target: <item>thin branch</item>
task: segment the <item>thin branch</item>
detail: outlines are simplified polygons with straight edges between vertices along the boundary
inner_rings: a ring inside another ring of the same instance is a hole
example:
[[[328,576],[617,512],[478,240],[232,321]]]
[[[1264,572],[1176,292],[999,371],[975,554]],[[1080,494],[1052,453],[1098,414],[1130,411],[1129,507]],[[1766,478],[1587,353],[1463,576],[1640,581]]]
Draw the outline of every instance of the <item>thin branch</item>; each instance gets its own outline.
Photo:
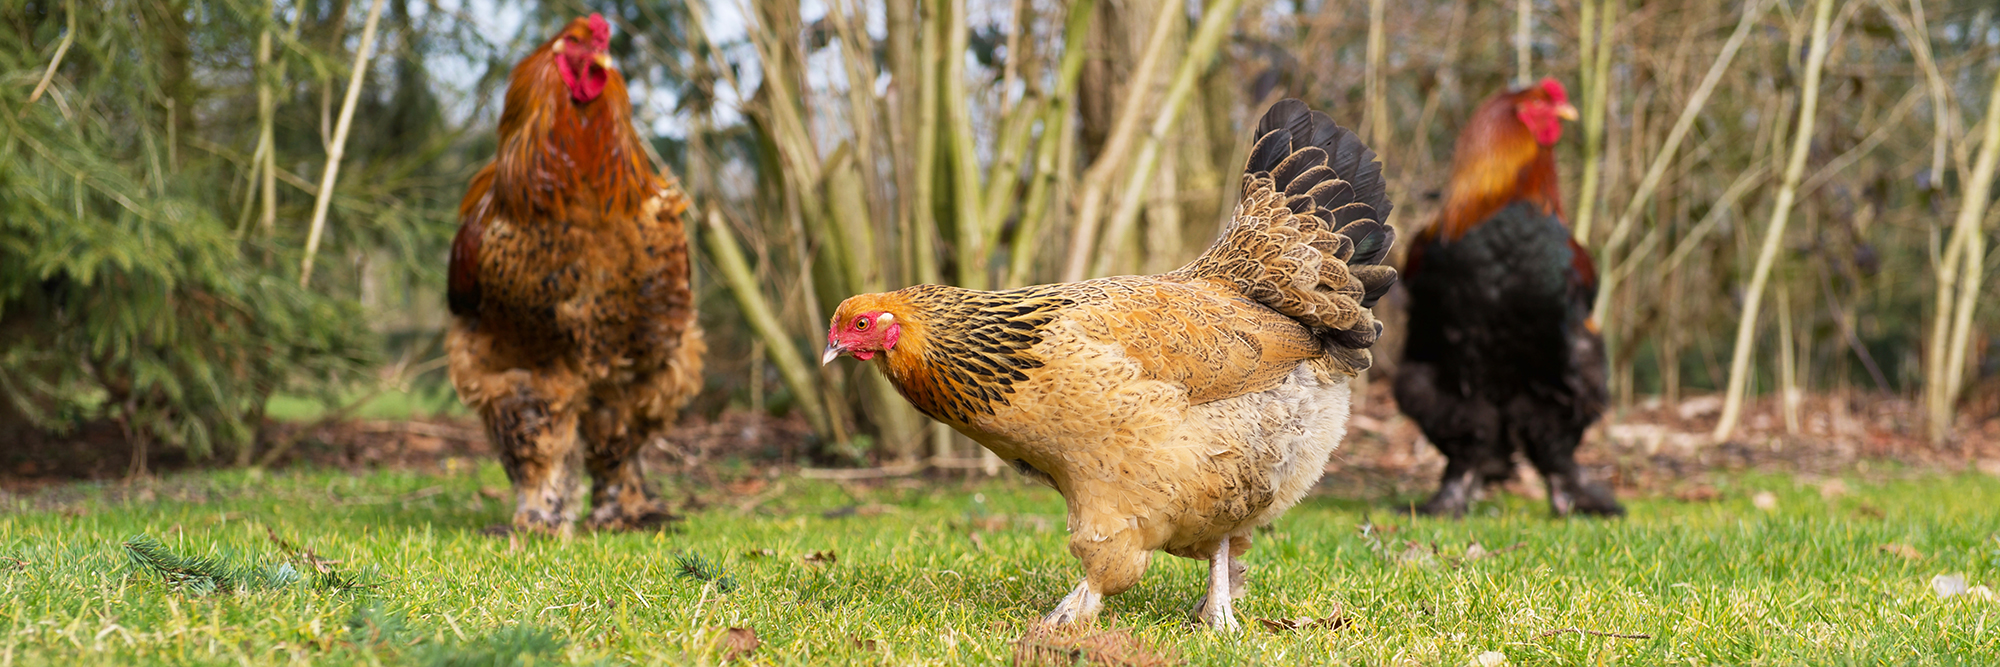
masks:
[[[1136,222],[1144,194],[1157,166],[1161,146],[1174,124],[1182,107],[1191,93],[1200,74],[1212,61],[1222,39],[1232,23],[1242,0],[1217,0],[1206,8],[1199,30],[1191,42],[1141,149],[1125,187],[1122,199],[1103,238],[1113,242],[1123,237]],[[1092,268],[1093,275],[1104,275],[1108,270],[1114,253],[1106,252],[1098,257]],[[1171,12],[1170,3],[1160,11]]]
[[[1543,632],[1537,637],[1545,638],[1563,634],[1580,634],[1603,637],[1639,640],[1651,639],[1652,635],[1636,633],[1616,633],[1576,628],[1564,628]]]
[[[345,144],[371,55],[376,30],[384,1],[373,0],[364,27],[340,113],[328,150],[327,161],[318,191],[304,255],[301,262],[299,282],[301,288],[309,286],[314,260],[319,246],[344,150]]]
[[[741,250],[716,208],[710,206],[705,217],[707,232],[703,236],[723,280],[736,300],[746,321],[757,336],[765,343],[764,347],[772,363],[777,366],[781,377],[798,399],[795,403],[805,415],[815,432],[825,436],[833,432],[827,415],[816,397],[822,393],[813,380],[810,368],[795,347],[763,293]]]
[[[1746,294],[1746,302],[1738,324],[1727,391],[1722,414],[1712,435],[1713,440],[1723,441],[1732,434],[1739,418],[1749,373],[1749,360],[1763,292],[1774,264],[1810,151],[1817,110],[1821,77],[1829,49],[1828,34],[1832,16],[1832,0],[1816,0],[1811,49],[1806,63],[1801,106],[1794,132],[1792,149],[1773,211]]]
[[[36,103],[43,94],[47,91],[67,52],[73,43],[77,29],[75,0],[67,0],[65,4],[66,22],[66,30],[43,76],[33,90],[16,118],[24,117],[29,107]]]

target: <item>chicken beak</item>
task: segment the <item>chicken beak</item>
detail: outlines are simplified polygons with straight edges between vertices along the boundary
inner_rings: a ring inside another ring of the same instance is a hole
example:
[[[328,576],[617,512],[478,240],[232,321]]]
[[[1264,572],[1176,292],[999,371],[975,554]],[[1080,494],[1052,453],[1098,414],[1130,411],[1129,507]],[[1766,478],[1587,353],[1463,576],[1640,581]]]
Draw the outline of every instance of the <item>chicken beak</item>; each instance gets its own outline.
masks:
[[[1578,109],[1566,102],[1557,106],[1555,110],[1558,117],[1565,120],[1576,121],[1579,117]]]
[[[822,360],[822,366],[828,365],[833,361],[847,352],[847,346],[838,342],[829,342],[823,353]]]
[[[608,54],[600,52],[595,56],[594,60],[599,68],[609,70],[612,66],[612,62],[610,57]]]

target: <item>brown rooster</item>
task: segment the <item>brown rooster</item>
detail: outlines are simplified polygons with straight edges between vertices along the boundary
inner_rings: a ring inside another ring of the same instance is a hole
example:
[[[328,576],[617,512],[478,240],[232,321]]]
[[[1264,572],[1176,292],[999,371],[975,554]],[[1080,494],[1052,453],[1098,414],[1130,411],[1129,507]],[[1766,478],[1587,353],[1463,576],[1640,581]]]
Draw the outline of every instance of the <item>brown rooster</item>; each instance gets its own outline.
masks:
[[[1561,120],[1576,117],[1561,84],[1552,79],[1490,98],[1477,110],[1458,140],[1448,198],[1439,218],[1416,239],[1403,273],[1411,298],[1407,342],[1394,387],[1399,405],[1449,459],[1439,491],[1419,509],[1425,513],[1459,515],[1485,482],[1512,477],[1516,452],[1524,454],[1544,478],[1554,513],[1619,514],[1623,511],[1606,489],[1585,482],[1572,456],[1585,429],[1600,416],[1607,400],[1603,348],[1591,314],[1597,279],[1591,257],[1574,240],[1564,220],[1552,148],[1561,136]]]
[[[1070,551],[1083,562],[1086,577],[1044,620],[1054,625],[1095,618],[1104,598],[1136,585],[1155,550],[1211,562],[1208,592],[1191,614],[1216,629],[1237,629],[1230,599],[1242,595],[1244,571],[1240,558],[1251,545],[1251,532],[1295,504],[1316,483],[1345,430],[1350,378],[1369,366],[1380,328],[1368,308],[1395,280],[1395,270],[1379,265],[1394,237],[1382,220],[1390,210],[1376,156],[1351,133],[1296,100],[1285,100],[1264,115],[1243,176],[1242,196],[1231,227],[1202,256],[1175,272],[987,292],[929,284],[848,298],[833,315],[824,362],[845,354],[874,362],[915,407],[980,442],[1025,474],[1060,491],[1069,506]]]
[[[513,527],[566,534],[577,514],[576,481],[580,465],[592,476],[590,527],[634,529],[668,516],[645,482],[638,454],[699,388],[704,343],[690,292],[687,243],[681,215],[690,204],[671,175],[654,173],[632,124],[626,86],[605,52],[611,31],[601,15],[576,19],[513,69],[499,128],[499,153],[474,179],[460,206],[462,225],[452,245],[448,298],[454,317],[447,341],[450,375],[461,399],[481,416],[518,495]]]

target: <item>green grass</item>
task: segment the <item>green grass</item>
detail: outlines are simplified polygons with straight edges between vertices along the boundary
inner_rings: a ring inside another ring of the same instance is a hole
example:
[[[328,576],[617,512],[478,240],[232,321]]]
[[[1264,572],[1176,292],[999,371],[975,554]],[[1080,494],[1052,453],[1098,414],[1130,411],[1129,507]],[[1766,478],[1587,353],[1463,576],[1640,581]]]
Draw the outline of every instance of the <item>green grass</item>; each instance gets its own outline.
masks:
[[[721,663],[723,628],[753,627],[764,643],[753,656],[759,664],[990,664],[1009,660],[1013,642],[1075,582],[1080,570],[1066,552],[1062,504],[1053,492],[1007,480],[979,484],[894,485],[865,491],[790,479],[759,493],[769,500],[738,517],[747,495],[709,491],[714,506],[666,533],[585,535],[569,541],[487,537],[477,531],[508,516],[506,503],[478,493],[506,483],[491,463],[444,473],[226,472],[173,477],[143,491],[102,485],[51,489],[0,508],[0,664],[145,663],[477,664],[622,663]],[[1937,573],[1963,573],[1972,584],[2000,585],[2000,479],[1968,476],[1847,483],[1850,493],[1823,498],[1820,487],[1782,476],[1728,478],[1718,503],[1636,498],[1624,521],[1551,521],[1534,501],[1506,496],[1464,522],[1398,517],[1390,499],[1311,498],[1261,535],[1249,557],[1251,590],[1238,609],[1251,630],[1231,637],[1186,628],[1182,614],[1203,581],[1202,564],[1160,555],[1140,587],[1109,600],[1110,624],[1193,664],[1465,664],[1478,653],[1497,650],[1513,664],[1681,664],[2000,663],[2000,603],[1934,596],[1927,583]],[[134,564],[123,544],[136,535],[152,536],[180,558],[206,557],[246,574],[212,594]],[[1338,608],[1352,621],[1343,628],[1270,633],[1249,619],[1329,615]],[[271,535],[338,562],[331,578],[281,548]],[[1643,641],[1543,632],[1569,628],[1652,635]],[[1454,564],[1472,541],[1504,553]],[[1749,498],[1760,489],[1776,493],[1776,511],[1755,510]],[[1413,540],[1442,558],[1401,560]],[[709,583],[683,573],[693,556],[705,562]],[[1890,542],[1915,548],[1921,560],[1883,551]],[[833,564],[807,564],[805,554],[833,551]],[[277,576],[286,564],[306,576]]]
[[[377,392],[372,389],[354,389],[344,392],[337,403],[330,407],[323,401],[309,397],[281,394],[271,396],[267,402],[266,415],[273,420],[299,422],[316,420],[334,410],[352,406],[349,418],[375,420],[405,420],[416,418],[465,415],[466,411],[449,383],[416,384],[407,391],[390,389]]]

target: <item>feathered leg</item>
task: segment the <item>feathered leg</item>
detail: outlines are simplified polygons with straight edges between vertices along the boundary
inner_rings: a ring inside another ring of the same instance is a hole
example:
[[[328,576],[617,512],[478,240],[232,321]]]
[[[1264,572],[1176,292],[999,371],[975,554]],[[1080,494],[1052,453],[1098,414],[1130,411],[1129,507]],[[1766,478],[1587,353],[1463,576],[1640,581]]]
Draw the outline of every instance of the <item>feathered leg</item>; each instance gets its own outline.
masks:
[[[1510,437],[1517,439],[1528,458],[1545,480],[1551,511],[1557,516],[1566,516],[1575,513],[1609,516],[1623,516],[1624,510],[1607,488],[1586,480],[1573,457],[1588,423],[1578,424],[1555,411],[1546,401],[1536,401],[1524,396],[1520,402],[1510,407]]]
[[[1151,550],[1143,542],[1144,536],[1137,530],[1126,528],[1126,517],[1102,515],[1085,506],[1073,502],[1070,507],[1071,523],[1070,551],[1082,562],[1086,575],[1084,581],[1058,604],[1042,621],[1047,624],[1057,625],[1094,620],[1101,611],[1103,597],[1120,594],[1137,584],[1150,562]],[[1070,497],[1095,497],[1084,491]]]
[[[1507,467],[1512,455],[1504,450],[1498,438],[1498,414],[1492,405],[1475,397],[1463,396],[1458,382],[1434,364],[1407,359],[1396,375],[1394,390],[1400,408],[1416,422],[1429,440],[1448,460],[1437,492],[1426,502],[1416,507],[1417,512],[1430,515],[1462,516],[1468,505],[1481,490],[1486,477]]]
[[[645,480],[640,453],[644,446],[660,435],[699,388],[700,357],[705,348],[698,329],[688,333],[666,367],[624,382],[598,386],[591,395],[589,412],[581,425],[588,450],[587,463],[592,479],[592,509],[586,523],[593,529],[631,530],[651,527],[673,518]]]
[[[462,400],[477,411],[516,491],[517,502],[512,524],[516,528],[538,532],[566,534],[576,516],[576,479],[581,461],[577,438],[577,405],[586,386],[573,369],[561,364],[536,364],[533,359],[461,322],[455,322],[447,337],[450,378]]]

